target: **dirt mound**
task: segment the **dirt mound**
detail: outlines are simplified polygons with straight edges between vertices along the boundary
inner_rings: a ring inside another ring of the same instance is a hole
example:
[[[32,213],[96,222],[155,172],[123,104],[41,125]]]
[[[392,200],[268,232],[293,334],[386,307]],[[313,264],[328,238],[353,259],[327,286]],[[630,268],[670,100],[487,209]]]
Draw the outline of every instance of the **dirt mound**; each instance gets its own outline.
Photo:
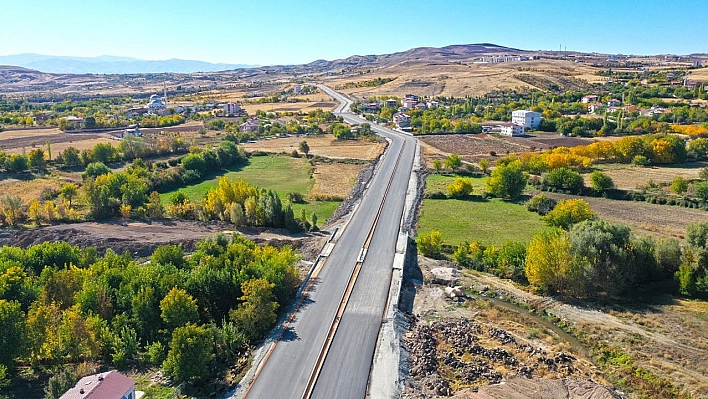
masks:
[[[117,253],[129,252],[135,257],[147,257],[159,246],[170,244],[182,244],[185,251],[194,251],[197,242],[205,237],[211,237],[219,233],[233,234],[234,225],[218,222],[203,222],[168,220],[146,222],[124,221],[113,220],[104,222],[91,222],[52,226],[28,230],[3,231],[0,235],[0,245],[26,247],[45,242],[64,241],[80,247],[95,247],[102,253],[110,248]],[[305,246],[309,236],[303,235],[290,236],[279,230],[275,231],[260,229],[245,229],[239,233],[256,242],[275,246],[290,245],[296,249]]]

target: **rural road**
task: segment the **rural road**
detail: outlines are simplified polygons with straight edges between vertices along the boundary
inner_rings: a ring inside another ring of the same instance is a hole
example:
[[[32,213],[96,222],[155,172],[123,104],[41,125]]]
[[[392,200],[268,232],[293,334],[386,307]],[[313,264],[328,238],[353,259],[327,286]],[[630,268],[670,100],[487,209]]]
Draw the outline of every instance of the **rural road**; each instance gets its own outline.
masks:
[[[382,136],[390,139],[390,144],[370,184],[347,226],[337,240],[299,310],[278,344],[266,359],[247,394],[246,398],[354,398],[363,399],[366,395],[372,359],[387,300],[393,261],[406,192],[415,153],[416,142],[413,137],[372,124],[372,129]],[[335,112],[350,123],[367,122],[349,113],[350,100],[325,86],[318,87],[341,103]]]

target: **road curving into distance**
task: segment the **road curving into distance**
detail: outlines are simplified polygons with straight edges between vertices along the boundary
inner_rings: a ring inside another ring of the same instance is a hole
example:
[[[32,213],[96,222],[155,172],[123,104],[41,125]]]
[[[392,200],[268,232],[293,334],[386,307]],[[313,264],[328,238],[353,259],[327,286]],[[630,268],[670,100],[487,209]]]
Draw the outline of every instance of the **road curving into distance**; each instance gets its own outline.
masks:
[[[287,329],[270,354],[263,361],[245,397],[250,398],[308,399],[313,398],[365,398],[374,351],[386,304],[392,272],[392,267],[408,183],[415,154],[416,140],[412,136],[373,124],[371,129],[391,142],[359,204],[346,227],[334,241],[334,246],[318,273]],[[317,85],[320,89],[341,103],[334,112],[350,124],[359,124],[367,121],[349,112],[351,100],[324,85]]]

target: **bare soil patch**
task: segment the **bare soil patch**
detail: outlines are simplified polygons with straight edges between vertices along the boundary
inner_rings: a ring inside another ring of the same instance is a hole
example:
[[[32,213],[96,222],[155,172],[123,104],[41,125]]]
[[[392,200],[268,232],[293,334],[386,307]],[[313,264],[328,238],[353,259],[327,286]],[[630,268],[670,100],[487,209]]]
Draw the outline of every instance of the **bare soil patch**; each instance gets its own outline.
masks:
[[[335,159],[351,159],[372,160],[382,153],[385,147],[385,143],[376,143],[360,140],[336,140],[330,133],[325,135],[309,136],[296,136],[266,140],[261,140],[255,143],[249,143],[241,145],[247,151],[260,151],[282,153],[290,153],[294,150],[299,151],[299,143],[303,141],[307,142],[310,149],[310,154]]]
[[[443,292],[444,287],[433,283],[431,268],[452,266],[448,263],[419,257],[419,265],[423,278],[423,283],[415,286],[415,299],[413,304],[414,324],[412,331],[404,336],[404,346],[409,353],[410,372],[403,398],[434,398],[453,395],[457,398],[577,398],[581,397],[614,398],[613,392],[601,384],[607,384],[603,376],[583,354],[554,333],[523,314],[514,312],[483,299],[447,299]],[[466,274],[460,277],[456,284],[477,289],[472,279]],[[585,387],[585,392],[596,396],[581,396],[579,387]],[[541,396],[533,395],[542,392]]]
[[[63,241],[82,247],[94,246],[103,252],[109,248],[118,253],[128,252],[138,257],[149,256],[159,245],[182,244],[186,251],[193,251],[197,242],[206,237],[211,237],[219,233],[230,235],[236,232],[233,225],[221,222],[199,222],[176,220],[163,220],[147,222],[115,220],[102,222],[88,222],[53,226],[24,230],[5,230],[0,233],[0,245],[7,245],[25,247],[44,242]],[[238,233],[256,242],[275,246],[290,245],[297,249],[306,248],[313,237],[317,240],[323,234],[307,235],[291,235],[280,229],[261,229],[252,228],[239,230]],[[308,249],[305,255],[307,260],[310,254]]]
[[[458,154],[465,160],[469,162],[477,162],[483,158],[492,159],[496,156],[504,156],[509,153],[516,153],[546,150],[561,146],[571,147],[590,144],[595,140],[582,138],[564,137],[554,134],[540,134],[524,137],[506,137],[482,133],[484,134],[435,135],[417,136],[423,144],[423,149],[429,162],[446,157],[452,153]],[[492,153],[497,154],[492,157]]]

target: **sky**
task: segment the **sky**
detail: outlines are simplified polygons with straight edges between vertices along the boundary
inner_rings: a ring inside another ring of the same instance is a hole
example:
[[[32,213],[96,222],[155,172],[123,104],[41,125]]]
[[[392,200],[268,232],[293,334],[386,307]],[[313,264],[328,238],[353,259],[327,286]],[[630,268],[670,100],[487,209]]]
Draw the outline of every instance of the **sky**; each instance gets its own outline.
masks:
[[[424,46],[440,47],[453,44],[490,43],[528,50],[552,50],[563,49],[587,52],[634,54],[672,54],[708,53],[708,0],[557,0],[428,0],[424,1],[376,0],[171,0],[0,0],[0,55],[27,53],[88,57],[103,55],[125,56],[153,60],[177,58],[226,63],[267,65],[307,63],[319,59],[331,60],[355,55],[384,54]]]

